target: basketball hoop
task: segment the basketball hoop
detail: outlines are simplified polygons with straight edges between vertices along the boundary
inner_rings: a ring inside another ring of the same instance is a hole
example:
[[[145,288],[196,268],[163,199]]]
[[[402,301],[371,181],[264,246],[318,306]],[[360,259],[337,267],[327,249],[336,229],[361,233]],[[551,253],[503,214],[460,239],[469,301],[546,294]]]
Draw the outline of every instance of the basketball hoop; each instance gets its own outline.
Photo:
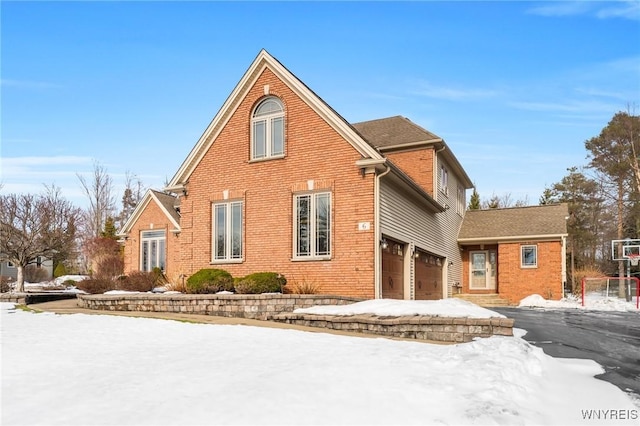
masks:
[[[640,259],[640,255],[634,254],[629,254],[628,256],[631,266],[638,266]]]

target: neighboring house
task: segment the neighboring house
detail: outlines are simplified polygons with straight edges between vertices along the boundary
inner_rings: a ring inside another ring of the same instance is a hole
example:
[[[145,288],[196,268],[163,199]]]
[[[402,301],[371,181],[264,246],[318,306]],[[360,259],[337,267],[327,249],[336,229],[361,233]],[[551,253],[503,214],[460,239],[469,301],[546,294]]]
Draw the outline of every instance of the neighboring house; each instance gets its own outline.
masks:
[[[568,208],[566,204],[549,205],[500,209],[474,210],[467,211],[458,239],[463,252],[463,278],[461,292],[467,294],[495,293],[515,304],[528,295],[538,294],[548,299],[558,299],[562,297],[566,272],[566,247]]]
[[[125,272],[160,267],[173,279],[190,275],[203,268],[222,268],[237,276],[266,270],[285,274],[290,289],[302,283],[319,285],[322,293],[368,298],[437,299],[451,296],[464,275],[463,254],[457,240],[466,209],[466,190],[474,186],[444,140],[401,116],[350,124],[265,50],[260,52],[164,190],[172,195],[149,191],[120,232],[125,249]]]
[[[44,280],[50,280],[53,276],[53,260],[40,256],[39,256],[27,267],[32,268],[37,268],[43,271],[37,275]],[[14,282],[17,278],[17,266],[12,262],[5,260],[0,260],[0,278],[7,279]],[[24,271],[25,275],[25,281],[28,281],[27,276],[27,271]]]

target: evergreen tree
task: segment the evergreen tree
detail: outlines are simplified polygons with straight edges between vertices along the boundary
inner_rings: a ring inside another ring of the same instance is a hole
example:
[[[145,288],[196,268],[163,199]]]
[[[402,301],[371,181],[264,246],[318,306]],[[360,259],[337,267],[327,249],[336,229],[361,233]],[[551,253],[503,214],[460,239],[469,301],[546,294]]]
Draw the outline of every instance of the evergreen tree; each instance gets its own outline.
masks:
[[[469,201],[468,210],[480,210],[481,208],[481,203],[480,196],[475,187],[474,188],[472,194]]]

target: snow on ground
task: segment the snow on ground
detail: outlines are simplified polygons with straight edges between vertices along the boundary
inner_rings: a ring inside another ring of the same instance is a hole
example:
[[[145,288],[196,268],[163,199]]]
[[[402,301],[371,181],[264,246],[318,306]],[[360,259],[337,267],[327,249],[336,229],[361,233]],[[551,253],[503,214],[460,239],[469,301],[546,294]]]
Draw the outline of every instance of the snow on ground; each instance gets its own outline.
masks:
[[[198,324],[163,320],[102,315],[34,313],[17,309],[5,302],[0,306],[2,424],[92,425],[231,425],[318,425],[367,424],[511,425],[638,424],[640,410],[625,393],[610,383],[593,378],[604,370],[594,361],[552,358],[520,337],[496,336],[458,345],[442,345],[377,338],[366,338],[249,326]],[[409,309],[388,305],[379,315]]]
[[[374,314],[383,316],[428,315],[450,317],[489,318],[493,317],[504,318],[505,316],[467,301],[453,298],[439,300],[403,301],[388,299],[383,299],[369,300],[346,305],[332,305],[316,306],[308,308],[301,308],[294,310],[294,313],[302,313],[324,315],[347,315]]]
[[[551,309],[577,309],[607,311],[633,311],[638,312],[636,306],[637,298],[633,297],[629,303],[625,299],[614,297],[606,297],[596,292],[585,295],[586,305],[582,306],[581,298],[573,296],[569,296],[557,301],[553,300],[545,300],[542,296],[535,294],[522,299],[519,304],[519,307],[529,307]]]

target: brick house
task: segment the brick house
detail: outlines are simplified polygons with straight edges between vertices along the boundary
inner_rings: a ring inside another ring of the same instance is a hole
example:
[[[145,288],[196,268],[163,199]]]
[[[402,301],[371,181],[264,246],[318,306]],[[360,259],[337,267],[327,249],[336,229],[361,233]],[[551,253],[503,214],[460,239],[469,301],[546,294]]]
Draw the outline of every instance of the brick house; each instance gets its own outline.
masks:
[[[450,297],[463,278],[463,254],[457,241],[466,208],[466,191],[474,185],[443,139],[400,116],[350,124],[271,55],[262,49],[170,181],[164,193],[150,191],[120,231],[125,249],[125,271],[146,270],[152,265],[153,247],[164,247],[165,271],[170,280],[188,276],[203,268],[223,268],[236,277],[265,270],[285,274],[290,290],[303,283],[319,285],[321,293],[368,298],[435,299]]]
[[[500,209],[478,210],[467,211],[458,238],[463,255],[463,274],[461,294],[481,294],[494,293],[516,305],[522,298],[532,294],[538,294],[547,299],[560,299],[563,295],[563,289],[566,273],[566,241],[567,233],[566,220],[569,216],[567,204],[550,205]]]

